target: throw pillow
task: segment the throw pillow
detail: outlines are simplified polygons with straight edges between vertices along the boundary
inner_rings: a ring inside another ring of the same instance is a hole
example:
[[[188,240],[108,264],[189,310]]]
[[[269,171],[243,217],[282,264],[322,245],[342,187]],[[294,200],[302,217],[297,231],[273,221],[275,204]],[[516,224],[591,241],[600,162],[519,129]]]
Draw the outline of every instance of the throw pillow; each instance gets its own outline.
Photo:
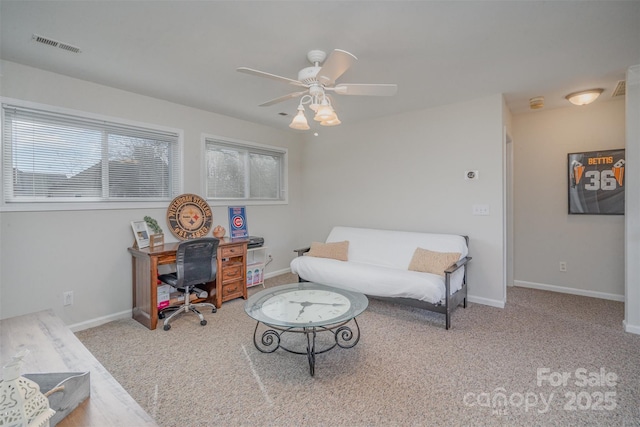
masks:
[[[409,270],[437,274],[441,276],[445,275],[444,271],[450,266],[458,261],[462,253],[449,253],[432,251],[418,247],[415,251],[409,266]]]
[[[347,261],[348,253],[349,241],[344,241],[340,242],[332,242],[328,243],[312,242],[310,250],[306,255],[316,257],[334,259],[342,261]]]

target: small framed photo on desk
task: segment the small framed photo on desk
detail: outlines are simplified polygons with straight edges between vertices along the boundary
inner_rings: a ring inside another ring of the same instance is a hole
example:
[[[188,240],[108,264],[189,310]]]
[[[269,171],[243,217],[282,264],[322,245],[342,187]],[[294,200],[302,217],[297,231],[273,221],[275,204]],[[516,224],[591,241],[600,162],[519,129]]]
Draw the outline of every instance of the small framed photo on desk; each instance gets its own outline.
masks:
[[[132,221],[131,224],[135,238],[137,247],[140,249],[144,248],[149,247],[150,240],[150,236],[148,228],[146,223],[143,219],[142,221]]]

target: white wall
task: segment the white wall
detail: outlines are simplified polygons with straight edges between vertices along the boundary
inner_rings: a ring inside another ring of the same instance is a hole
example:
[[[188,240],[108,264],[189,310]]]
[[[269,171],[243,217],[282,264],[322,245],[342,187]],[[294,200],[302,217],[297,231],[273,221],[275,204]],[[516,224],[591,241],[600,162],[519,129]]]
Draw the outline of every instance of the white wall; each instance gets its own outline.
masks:
[[[501,307],[504,303],[503,127],[511,121],[515,160],[515,284],[547,286],[552,289],[620,299],[624,293],[624,216],[569,216],[566,212],[566,153],[624,146],[624,100],[598,102],[583,108],[574,107],[509,116],[500,95],[323,130],[319,136],[282,131],[70,78],[8,62],[2,62],[1,95],[4,96],[185,130],[185,192],[201,193],[200,172],[201,132],[289,148],[289,205],[248,206],[250,233],[264,236],[274,258],[266,273],[286,271],[295,248],[325,238],[333,224],[465,234],[470,236],[473,260],[469,268],[470,300]],[[52,307],[67,324],[78,324],[105,316],[126,315],[131,306],[130,258],[125,248],[133,242],[128,222],[148,214],[164,222],[166,210],[114,210],[0,213],[0,318]],[[489,204],[492,214],[485,217],[471,215],[472,204]],[[214,223],[227,226],[226,207],[213,207]],[[627,327],[640,329],[637,308],[626,315]],[[62,307],[62,291],[75,291],[75,305]],[[480,170],[479,181],[464,181],[464,170]],[[558,261],[568,262],[568,273],[558,272]],[[593,251],[585,251],[591,241],[600,242]]]
[[[628,68],[627,75],[626,98],[626,133],[627,187],[633,190],[626,193],[626,237],[625,246],[626,250],[625,301],[625,331],[640,334],[640,190],[640,131],[640,64]]]
[[[504,306],[502,198],[503,174],[502,155],[503,127],[503,102],[500,94],[486,98],[364,122],[341,125],[316,137],[310,136],[304,147],[303,160],[303,221],[305,227],[297,238],[301,246],[313,241],[324,241],[332,226],[336,225],[463,234],[470,236],[470,254],[473,258],[469,268],[469,300],[496,306]],[[490,216],[472,216],[472,204],[489,204]],[[479,170],[479,181],[465,181],[465,170]]]
[[[166,209],[135,209],[125,210],[60,211],[56,212],[0,212],[0,319],[50,308],[67,324],[73,325],[99,318],[131,314],[131,261],[127,249],[134,241],[129,221],[149,215],[157,219],[166,231]],[[289,205],[247,206],[248,227],[251,234],[264,236],[275,261],[267,268],[267,274],[288,268],[297,239],[293,239],[300,217],[300,170],[301,140],[299,135],[111,88],[4,61],[0,84],[2,96],[146,123],[184,129],[184,192],[202,194],[201,179],[201,134],[205,133],[289,148]],[[213,207],[214,224],[221,224],[228,229],[227,207]],[[62,292],[74,290],[74,306],[62,307]],[[168,232],[164,237],[169,241],[176,241]]]
[[[624,298],[624,215],[568,215],[567,153],[625,148],[625,104],[623,99],[602,100],[583,107],[570,106],[560,109],[544,110],[513,116],[515,194],[515,285],[524,286],[619,300]],[[567,261],[567,272],[559,272],[559,261]]]
[[[515,157],[515,279],[521,283],[548,285],[554,288],[616,298],[624,294],[624,219],[620,216],[567,216],[566,211],[566,153],[624,146],[624,101],[599,102],[583,108],[570,108],[529,113],[511,118],[500,95],[365,122],[346,124],[321,132],[320,137],[282,131],[74,79],[5,61],[0,86],[2,96],[185,130],[185,192],[201,193],[200,170],[201,132],[289,148],[289,205],[248,206],[250,233],[264,236],[275,259],[266,272],[273,274],[287,269],[295,248],[325,238],[333,224],[465,234],[470,236],[473,260],[469,268],[470,300],[496,306],[504,305],[503,127],[512,121]],[[150,215],[164,223],[166,209],[109,210],[41,212],[0,212],[0,319],[51,307],[69,325],[128,315],[131,305],[131,265],[126,249],[133,241],[128,221]],[[227,226],[226,206],[213,207],[214,223]],[[489,204],[492,214],[485,217],[471,215],[472,204]],[[640,330],[637,307],[626,315],[627,328]],[[75,291],[75,305],[62,307],[62,291]],[[604,249],[584,254],[584,249],[591,239],[598,239]],[[479,181],[464,181],[464,170],[480,170]],[[558,273],[558,260],[568,261],[568,273]],[[580,256],[571,255],[577,246]]]

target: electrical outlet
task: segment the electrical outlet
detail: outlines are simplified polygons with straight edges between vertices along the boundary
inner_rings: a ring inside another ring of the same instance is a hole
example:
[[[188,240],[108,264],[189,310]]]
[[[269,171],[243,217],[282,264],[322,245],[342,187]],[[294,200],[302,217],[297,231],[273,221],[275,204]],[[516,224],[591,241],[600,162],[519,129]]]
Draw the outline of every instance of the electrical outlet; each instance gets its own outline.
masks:
[[[567,263],[565,261],[561,261],[559,264],[559,270],[562,272],[566,272],[567,270]]]
[[[67,291],[63,293],[63,304],[64,306],[68,306],[73,305],[73,299],[74,299],[73,295],[73,291]]]
[[[489,205],[485,204],[474,204],[476,205],[472,205],[472,214],[475,216],[486,216],[490,215],[490,209]]]

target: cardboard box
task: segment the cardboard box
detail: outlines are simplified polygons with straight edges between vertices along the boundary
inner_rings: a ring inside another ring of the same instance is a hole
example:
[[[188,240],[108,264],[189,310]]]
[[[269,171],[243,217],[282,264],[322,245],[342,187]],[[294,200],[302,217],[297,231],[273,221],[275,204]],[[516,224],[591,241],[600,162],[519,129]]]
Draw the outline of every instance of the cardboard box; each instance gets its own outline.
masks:
[[[171,286],[166,284],[164,285],[159,285],[157,288],[157,306],[159,310],[160,310],[169,306],[170,302]]]
[[[170,299],[169,301],[170,305],[179,305],[184,303],[184,293],[180,292],[172,292],[170,295]],[[197,295],[191,292],[190,297],[190,301],[197,299]]]

